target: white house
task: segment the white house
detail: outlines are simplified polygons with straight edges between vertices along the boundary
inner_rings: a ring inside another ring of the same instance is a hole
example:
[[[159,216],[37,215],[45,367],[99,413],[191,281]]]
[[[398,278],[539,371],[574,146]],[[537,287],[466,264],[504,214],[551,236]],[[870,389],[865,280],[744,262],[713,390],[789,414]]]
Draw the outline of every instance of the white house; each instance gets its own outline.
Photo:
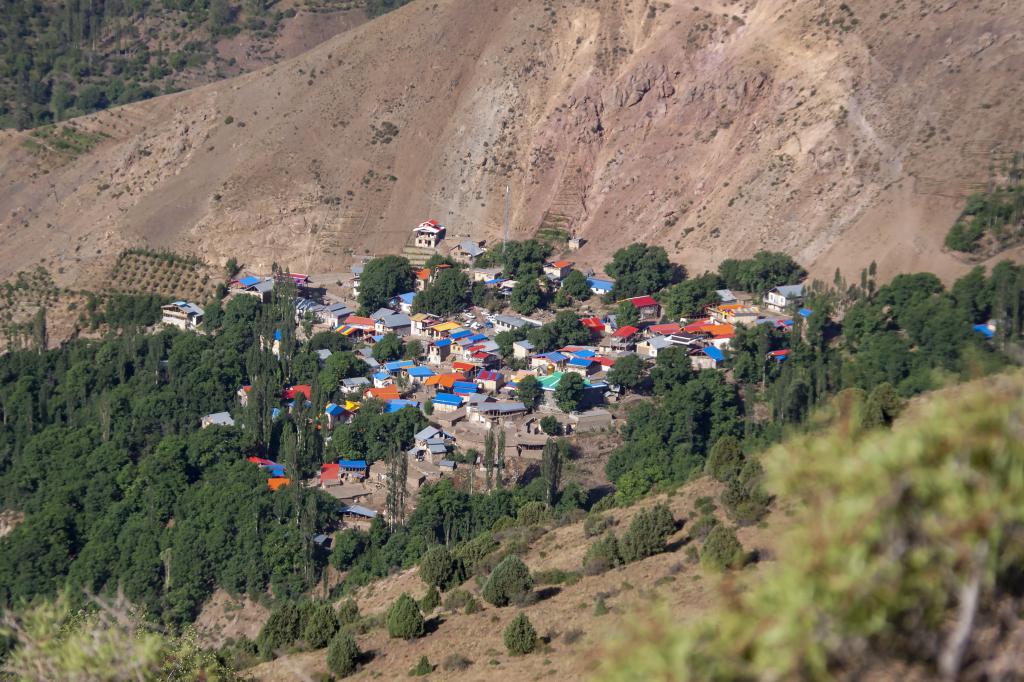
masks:
[[[434,220],[427,220],[422,223],[413,230],[415,237],[415,246],[422,248],[427,248],[431,249],[436,248],[439,241],[444,238],[445,231],[445,227]]]
[[[799,305],[802,303],[804,295],[804,284],[794,284],[775,287],[766,294],[764,298],[764,303],[769,309],[780,313],[785,312],[792,306]]]
[[[162,323],[174,326],[184,330],[194,329],[201,325],[203,320],[203,310],[198,306],[192,303],[184,301],[176,301],[162,307]]]

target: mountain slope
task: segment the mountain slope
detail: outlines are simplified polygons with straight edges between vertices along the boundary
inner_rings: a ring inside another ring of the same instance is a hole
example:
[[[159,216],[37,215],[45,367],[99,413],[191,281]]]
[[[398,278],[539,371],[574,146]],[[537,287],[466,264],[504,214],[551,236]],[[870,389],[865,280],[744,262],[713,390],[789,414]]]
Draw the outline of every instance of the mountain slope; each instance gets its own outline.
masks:
[[[661,243],[692,271],[765,247],[788,251],[828,279],[837,265],[850,275],[877,258],[882,276],[909,269],[929,269],[949,278],[966,266],[941,250],[942,237],[960,209],[960,196],[986,181],[1007,153],[1020,149],[1023,124],[1013,107],[1022,90],[1024,9],[1008,0],[888,2],[749,0],[745,2],[604,0],[580,4],[497,0],[416,2],[328,41],[300,57],[235,79],[78,119],[75,125],[107,136],[77,158],[55,158],[25,149],[26,133],[0,135],[0,219],[7,247],[0,257],[0,273],[8,274],[42,257],[63,270],[62,280],[89,283],[92,265],[135,243],[193,251],[212,259],[237,255],[259,270],[275,261],[313,272],[345,269],[352,253],[398,252],[415,223],[432,216],[450,225],[450,236],[501,237],[504,188],[510,186],[512,236],[531,236],[541,224],[574,231],[588,240],[578,259],[596,266],[614,249],[637,240]]]

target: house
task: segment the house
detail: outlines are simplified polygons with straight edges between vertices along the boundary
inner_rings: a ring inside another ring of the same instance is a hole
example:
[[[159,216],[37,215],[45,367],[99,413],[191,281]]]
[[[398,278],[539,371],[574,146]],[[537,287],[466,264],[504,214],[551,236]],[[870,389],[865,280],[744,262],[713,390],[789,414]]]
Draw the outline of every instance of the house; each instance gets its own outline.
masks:
[[[585,239],[573,235],[567,240],[567,245],[570,250],[579,250],[586,243]]]
[[[771,310],[782,313],[788,311],[791,307],[801,305],[804,297],[804,284],[796,284],[790,285],[779,286],[772,289],[765,295],[764,300],[765,305]]]
[[[224,412],[220,412],[209,414],[201,418],[201,428],[206,428],[213,425],[222,426],[234,426],[235,423],[229,412],[225,411]]]
[[[491,421],[503,419],[527,413],[526,405],[519,401],[480,401],[467,408],[467,415],[471,420],[484,423]]]
[[[626,325],[619,328],[609,336],[605,337],[601,342],[599,346],[600,351],[606,353],[613,353],[629,351],[635,348],[636,341],[635,340],[639,332],[637,327],[630,325]]]
[[[534,355],[530,359],[530,368],[538,370],[548,373],[555,371],[563,367],[568,360],[568,357],[558,352],[551,352]]]
[[[297,399],[298,396],[303,396],[306,400],[310,400],[311,396],[311,386],[309,385],[301,384],[288,387],[282,392],[282,398],[287,401],[291,401]]]
[[[364,393],[364,397],[384,401],[397,400],[401,397],[397,387],[393,385],[389,385],[381,388],[376,387],[367,389]]]
[[[391,374],[385,371],[381,371],[373,374],[372,376],[374,388],[385,388],[394,384],[394,379]]]
[[[486,249],[482,247],[480,243],[468,239],[460,242],[451,249],[449,253],[454,260],[471,265],[481,256],[486,253]]]
[[[586,377],[600,370],[600,365],[595,362],[591,357],[577,357],[572,358],[566,363],[565,372],[571,372]]]
[[[574,264],[572,261],[564,260],[559,260],[546,263],[543,268],[544,275],[550,280],[555,282],[559,282],[565,278],[571,271]]]
[[[531,355],[535,349],[534,345],[527,340],[513,341],[513,356],[517,359],[525,359]]]
[[[373,333],[375,328],[375,322],[372,318],[350,315],[345,320],[344,324],[336,328],[335,331],[345,336],[360,337]]]
[[[342,422],[346,411],[343,407],[335,403],[331,402],[325,407],[324,414],[326,418],[328,428],[332,429],[338,424]]]
[[[269,303],[274,285],[274,279],[269,277],[267,278],[262,278],[250,275],[237,280],[237,288],[233,289],[233,292],[253,296],[260,300],[261,303]]]
[[[323,488],[340,485],[341,479],[340,465],[336,463],[326,463],[321,466],[319,478],[320,486]]]
[[[451,389],[456,381],[465,381],[465,375],[459,372],[451,372],[453,373],[436,374],[430,377],[423,382],[424,387],[435,387],[435,390],[439,391],[443,389]]]
[[[401,313],[407,314],[411,314],[414,299],[416,295],[416,291],[400,294],[394,298],[392,302],[396,305]]]
[[[461,396],[449,393],[437,393],[431,400],[435,412],[453,412],[460,409],[463,403],[463,397]]]
[[[411,333],[415,336],[425,336],[428,328],[437,324],[441,321],[437,318],[425,313],[418,313],[410,316],[411,326]]]
[[[718,297],[721,304],[731,304],[739,302],[735,294],[729,289],[722,289],[715,292]]]
[[[451,352],[452,339],[441,339],[430,343],[427,349],[427,362],[430,364],[438,365],[444,362],[449,356]]]
[[[531,323],[522,317],[504,314],[499,314],[494,316],[493,324],[494,328],[497,332],[508,331],[519,329],[531,326]]]
[[[193,330],[203,323],[203,310],[198,306],[192,303],[185,301],[176,301],[167,305],[161,306],[162,316],[161,321],[165,324],[177,327],[184,330]]]
[[[644,332],[649,336],[669,336],[680,333],[682,331],[681,326],[677,323],[668,323],[664,324],[658,324],[649,326]]]
[[[476,379],[477,385],[484,391],[490,393],[497,392],[504,384],[504,378],[501,372],[494,370],[489,370],[485,369],[480,372]]]
[[[322,321],[328,324],[333,328],[337,328],[354,312],[350,307],[343,303],[336,303],[325,306],[323,313],[324,317]]]
[[[767,354],[767,358],[776,362],[782,362],[787,360],[790,355],[791,351],[790,349],[783,349],[771,351]]]
[[[472,282],[491,283],[497,283],[496,280],[500,279],[502,272],[502,267],[493,267],[489,268],[475,268],[472,272]]]
[[[430,282],[432,278],[432,270],[428,268],[422,268],[414,271],[415,283],[415,292],[422,292]]]
[[[349,478],[360,479],[365,479],[369,473],[369,469],[365,460],[347,460],[343,459],[338,461],[339,468],[342,474]]]
[[[396,312],[388,308],[381,308],[372,314],[371,318],[374,322],[374,330],[376,334],[394,333],[400,336],[407,336],[411,331],[411,318],[406,314]]]
[[[434,373],[430,368],[423,366],[411,366],[413,367],[408,367],[403,370],[409,378],[413,384],[420,384],[430,377],[434,375]]]
[[[603,335],[605,331],[605,325],[599,316],[590,316],[592,317],[581,318],[581,324],[590,331],[593,335]]]
[[[614,286],[614,282],[610,280],[593,277],[588,277],[587,282],[594,294],[601,295],[610,294]]]
[[[372,385],[371,384],[370,380],[363,376],[347,378],[341,380],[341,387],[344,392],[362,390]]]
[[[670,337],[664,336],[654,336],[637,343],[636,348],[637,355],[643,358],[655,359],[660,351],[675,345]]]
[[[446,228],[435,220],[428,220],[423,222],[413,230],[415,237],[415,246],[421,248],[434,249],[444,237]]]
[[[719,368],[725,360],[725,355],[723,351],[713,346],[698,349],[696,348],[691,351],[691,363],[694,370],[713,369]]]
[[[321,368],[324,366],[327,360],[333,353],[328,349],[319,349],[314,352],[316,353],[318,360],[318,364]]]
[[[743,304],[738,303],[734,304],[725,304],[709,307],[708,312],[712,323],[727,325],[736,325],[749,326],[755,324],[760,316],[758,310]]]
[[[659,303],[651,296],[640,296],[627,299],[638,311],[642,321],[648,321],[660,319],[661,314],[661,308]]]

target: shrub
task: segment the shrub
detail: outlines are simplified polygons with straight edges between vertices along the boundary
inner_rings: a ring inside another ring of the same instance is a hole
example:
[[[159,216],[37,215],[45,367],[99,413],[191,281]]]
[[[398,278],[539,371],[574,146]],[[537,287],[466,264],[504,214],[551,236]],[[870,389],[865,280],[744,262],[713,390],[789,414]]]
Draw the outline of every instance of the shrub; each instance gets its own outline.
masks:
[[[266,659],[273,658],[277,651],[289,645],[300,637],[300,614],[298,609],[294,604],[286,602],[273,610],[261,630],[257,638],[257,645],[260,655]]]
[[[482,608],[480,602],[476,598],[471,596],[466,605],[464,611],[465,615],[471,615],[479,612]]]
[[[339,677],[344,677],[354,672],[361,653],[352,634],[346,630],[341,630],[334,635],[329,644],[326,663],[329,670]]]
[[[743,547],[737,538],[734,530],[718,524],[708,535],[700,552],[700,558],[702,566],[715,571],[720,571],[741,566],[744,559]]]
[[[537,647],[537,634],[525,613],[519,613],[504,630],[504,642],[510,655],[522,655],[530,653]]]
[[[421,601],[420,604],[421,609],[424,614],[428,614],[434,611],[441,603],[440,595],[436,587],[430,586]]]
[[[482,594],[485,600],[496,606],[506,606],[512,601],[523,597],[533,588],[533,581],[525,564],[519,557],[512,555],[507,557],[497,566],[488,579],[483,589]]]
[[[702,514],[689,528],[689,534],[691,538],[698,539],[704,539],[719,523],[718,518],[711,514]]]
[[[591,513],[585,518],[583,526],[584,533],[586,537],[594,537],[602,534],[614,525],[614,521],[611,517],[597,513]]]
[[[458,653],[454,653],[447,656],[442,663],[442,669],[448,672],[458,672],[465,671],[468,667],[472,665],[472,661]]]
[[[597,575],[622,564],[622,560],[618,540],[610,530],[605,536],[595,542],[588,548],[583,561],[583,570],[586,575]]]
[[[710,451],[705,467],[705,472],[717,480],[724,482],[729,481],[738,476],[744,462],[744,457],[740,442],[735,436],[727,435],[718,439]]]
[[[475,572],[481,560],[500,546],[490,531],[484,531],[472,539],[456,546],[452,551],[452,556],[461,562],[466,570]]]
[[[594,616],[602,616],[607,614],[609,610],[605,602],[605,599],[603,595],[599,595],[595,603],[594,610]]]
[[[620,554],[625,563],[637,561],[657,553],[664,551],[666,539],[675,531],[675,522],[671,513],[665,505],[660,504],[648,510],[641,511],[635,518],[619,543]]]
[[[559,569],[554,569],[535,573],[533,577],[535,585],[555,585],[560,584],[573,585],[579,582],[581,575],[579,572],[571,571],[566,571]]]
[[[330,604],[325,602],[319,602],[312,605],[303,630],[302,637],[312,648],[319,649],[327,646],[339,628],[338,618]]]
[[[524,504],[519,510],[517,514],[517,520],[520,525],[528,526],[539,525],[546,522],[550,519],[550,511],[548,507],[545,503],[538,501],[531,501]]]
[[[463,609],[469,602],[472,598],[471,594],[465,590],[457,589],[447,594],[442,605],[447,609],[454,611]]]
[[[403,593],[392,605],[387,613],[386,622],[390,638],[411,639],[421,637],[425,632],[424,620],[416,602],[408,593]]]
[[[360,615],[358,606],[354,599],[350,598],[342,602],[339,606],[337,616],[339,624],[343,626],[356,623],[359,619]]]
[[[423,556],[420,562],[420,577],[430,587],[445,590],[461,582],[461,566],[445,546],[439,545],[430,548]]]
[[[564,428],[557,418],[552,415],[545,415],[540,421],[540,427],[544,433],[550,436],[560,436],[564,434]]]
[[[416,666],[413,667],[409,672],[409,676],[423,676],[428,675],[433,672],[433,666],[425,654],[419,660]]]

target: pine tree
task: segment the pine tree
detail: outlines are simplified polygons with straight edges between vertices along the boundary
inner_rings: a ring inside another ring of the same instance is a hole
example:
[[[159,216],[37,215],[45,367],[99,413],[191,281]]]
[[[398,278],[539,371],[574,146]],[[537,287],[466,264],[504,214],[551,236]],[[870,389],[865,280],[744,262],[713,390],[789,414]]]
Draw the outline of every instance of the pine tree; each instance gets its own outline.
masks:
[[[553,507],[557,501],[558,491],[562,469],[562,453],[558,443],[549,437],[543,449],[541,465],[542,476],[546,484],[546,491],[547,503]]]
[[[495,483],[497,488],[504,488],[504,483],[503,476],[505,464],[504,456],[505,454],[506,438],[505,429],[501,427],[498,434],[495,449],[495,460],[496,476]]]
[[[537,647],[537,633],[525,613],[520,613],[512,620],[503,633],[504,642],[510,655],[524,655],[530,653]]]

